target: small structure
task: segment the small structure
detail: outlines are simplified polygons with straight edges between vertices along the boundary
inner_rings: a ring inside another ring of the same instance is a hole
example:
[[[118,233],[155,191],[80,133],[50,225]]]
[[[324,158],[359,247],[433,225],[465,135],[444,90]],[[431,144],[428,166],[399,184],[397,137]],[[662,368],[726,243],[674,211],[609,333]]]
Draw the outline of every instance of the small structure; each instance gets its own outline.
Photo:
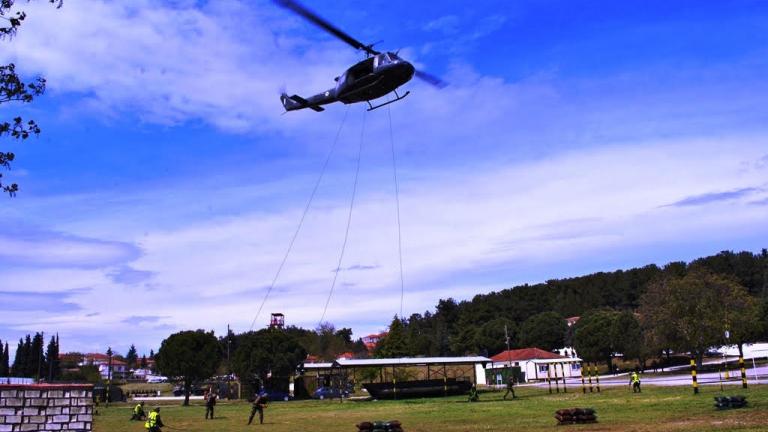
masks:
[[[106,354],[96,353],[89,353],[84,355],[78,365],[79,366],[93,365],[97,367],[102,379],[108,379],[110,376],[110,356]],[[112,356],[111,359],[111,378],[122,378],[128,373],[127,363]]]
[[[370,334],[366,336],[362,337],[362,340],[369,352],[373,351],[380,340],[388,334],[388,332],[383,332],[376,334]]]
[[[284,314],[280,313],[272,313],[271,315],[269,328],[274,328],[284,330],[285,320]]]
[[[349,388],[351,383],[362,382],[362,386],[374,397],[381,398],[440,396],[456,394],[465,394],[473,384],[486,385],[485,365],[492,361],[488,357],[433,357],[411,358],[355,359],[340,358],[331,363],[306,363],[302,366],[305,376],[304,383],[310,387],[314,376],[317,387],[330,387]]]
[[[519,367],[521,374],[519,382],[538,381],[543,381],[550,377],[558,376],[568,378],[581,377],[581,359],[577,357],[566,357],[534,347],[522,349],[504,351],[491,357],[491,362],[486,367],[488,384],[503,385],[506,371],[511,368]]]

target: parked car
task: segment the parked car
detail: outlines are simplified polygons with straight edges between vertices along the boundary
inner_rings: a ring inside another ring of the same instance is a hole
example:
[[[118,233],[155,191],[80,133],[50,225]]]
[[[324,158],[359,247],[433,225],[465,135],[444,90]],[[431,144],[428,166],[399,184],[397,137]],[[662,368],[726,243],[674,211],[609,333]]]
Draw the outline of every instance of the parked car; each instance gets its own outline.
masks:
[[[318,387],[313,393],[312,397],[316,399],[337,398],[346,397],[350,396],[348,391],[341,392],[339,389],[330,387]]]
[[[146,381],[148,383],[164,383],[168,382],[168,378],[164,376],[147,376]]]
[[[287,392],[278,390],[263,389],[258,393],[262,397],[266,397],[270,401],[288,401],[292,399],[291,395]]]

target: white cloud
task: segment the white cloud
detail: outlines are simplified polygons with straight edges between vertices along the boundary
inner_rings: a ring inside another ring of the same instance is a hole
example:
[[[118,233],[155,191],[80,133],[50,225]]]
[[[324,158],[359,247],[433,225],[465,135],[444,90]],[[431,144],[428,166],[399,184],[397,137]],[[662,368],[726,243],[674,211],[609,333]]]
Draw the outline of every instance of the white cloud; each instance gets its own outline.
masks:
[[[408,85],[415,94],[392,108],[400,171],[407,313],[431,309],[439,297],[468,298],[480,291],[495,290],[523,281],[497,278],[486,283],[453,281],[466,272],[502,267],[511,272],[544,262],[556,266],[588,255],[617,254],[648,244],[665,245],[732,236],[765,235],[768,207],[748,204],[765,198],[765,193],[699,206],[663,207],[690,197],[765,186],[765,135],[727,134],[703,138],[710,124],[739,125],[740,113],[762,106],[760,87],[728,104],[736,84],[715,74],[694,84],[663,88],[626,85],[644,80],[635,75],[589,82],[559,82],[556,75],[535,75],[516,82],[483,75],[464,65],[455,64],[446,78],[453,84],[440,92],[417,82]],[[2,237],[1,251],[56,267],[4,269],[1,288],[21,292],[63,292],[82,310],[40,315],[4,314],[1,322],[33,331],[43,327],[114,344],[141,338],[156,344],[173,329],[205,327],[247,329],[272,279],[302,210],[305,188],[313,179],[286,169],[269,182],[240,172],[213,173],[207,180],[179,181],[146,188],[19,200],[17,206],[0,210],[6,219],[31,220],[80,238],[105,239],[103,243],[30,240],[18,236]],[[283,133],[273,144],[325,148],[341,118],[343,107],[282,116],[276,92],[283,83],[301,95],[323,89],[357,56],[334,42],[320,44],[291,35],[296,23],[265,3],[213,2],[203,10],[165,6],[146,0],[127,2],[69,1],[61,11],[31,2],[29,19],[18,38],[0,53],[0,61],[15,60],[28,71],[44,73],[54,94],[85,96],[89,102],[70,108],[117,116],[136,111],[145,122],[170,124],[201,119],[226,131]],[[327,317],[339,326],[355,323],[355,331],[363,334],[381,327],[399,310],[399,281],[394,204],[390,179],[389,127],[384,110],[368,114],[361,188],[343,268],[360,265],[368,270],[342,271]],[[260,321],[271,311],[285,312],[289,322],[314,328],[328,293],[343,234],[350,180],[345,171],[359,134],[360,117],[355,109],[343,134],[338,165],[330,173]],[[165,317],[157,323],[142,322],[140,329],[126,328],[125,318],[147,315],[148,304],[152,315]],[[141,247],[142,255],[123,254],[110,246],[118,241]],[[489,32],[504,22],[498,16],[488,22]],[[95,263],[94,268],[76,269],[74,261]],[[204,186],[217,192],[201,198]]]
[[[768,181],[764,169],[743,169],[744,162],[759,159],[766,144],[762,136],[727,140],[678,140],[569,153],[535,163],[470,165],[461,171],[433,172],[433,180],[405,181],[401,189],[406,297],[405,314],[431,309],[439,297],[469,298],[480,290],[497,290],[521,281],[498,280],[484,284],[447,282],[451,276],[500,266],[512,271],[543,263],[554,265],[586,255],[617,253],[649,244],[676,244],[698,239],[718,239],[724,231],[733,236],[756,234],[756,227],[768,226],[768,206],[748,205],[750,197],[689,207],[663,207],[690,195],[761,185]],[[146,314],[146,304],[151,301],[153,315],[164,316],[163,324],[178,328],[231,325],[238,330],[248,328],[279,263],[298,220],[301,202],[263,212],[256,206],[237,215],[198,220],[173,227],[156,228],[134,239],[146,253],[131,263],[131,270],[153,275],[148,283],[130,287],[114,283],[109,270],[81,272],[41,271],[10,275],[19,290],[54,284],[62,289],[89,287],[94,291],[70,296],[85,312],[101,310],[108,296],[113,325],[128,317]],[[363,189],[354,211],[349,245],[343,267],[366,267],[366,271],[342,270],[327,317],[341,327],[356,322],[356,332],[374,331],[399,311],[399,274],[393,197],[379,186]],[[341,196],[315,205],[258,324],[264,324],[270,311],[284,312],[290,322],[314,328],[326,300],[343,235],[347,206]],[[83,217],[81,230],[121,231],[120,221]],[[90,324],[66,318],[60,324],[73,330]]]

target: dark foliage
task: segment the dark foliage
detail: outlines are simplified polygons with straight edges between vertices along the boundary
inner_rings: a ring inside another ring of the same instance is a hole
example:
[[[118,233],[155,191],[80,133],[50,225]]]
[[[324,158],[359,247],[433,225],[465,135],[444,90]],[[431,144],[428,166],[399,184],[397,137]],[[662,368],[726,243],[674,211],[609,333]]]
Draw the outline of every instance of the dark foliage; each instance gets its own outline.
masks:
[[[157,367],[162,374],[169,377],[178,377],[185,390],[184,405],[189,405],[189,396],[193,384],[211,377],[215,372],[219,364],[221,357],[218,341],[212,332],[206,332],[202,330],[195,331],[184,331],[173,334],[163,341],[156,357]]]

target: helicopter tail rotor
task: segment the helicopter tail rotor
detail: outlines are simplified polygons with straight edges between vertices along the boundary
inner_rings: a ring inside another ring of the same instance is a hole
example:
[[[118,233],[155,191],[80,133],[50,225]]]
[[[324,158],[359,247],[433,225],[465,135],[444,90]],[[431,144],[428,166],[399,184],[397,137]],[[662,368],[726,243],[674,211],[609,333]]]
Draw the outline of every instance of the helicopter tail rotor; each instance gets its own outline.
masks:
[[[439,78],[425,72],[416,69],[414,75],[424,81],[440,89],[444,88],[449,84]]]

